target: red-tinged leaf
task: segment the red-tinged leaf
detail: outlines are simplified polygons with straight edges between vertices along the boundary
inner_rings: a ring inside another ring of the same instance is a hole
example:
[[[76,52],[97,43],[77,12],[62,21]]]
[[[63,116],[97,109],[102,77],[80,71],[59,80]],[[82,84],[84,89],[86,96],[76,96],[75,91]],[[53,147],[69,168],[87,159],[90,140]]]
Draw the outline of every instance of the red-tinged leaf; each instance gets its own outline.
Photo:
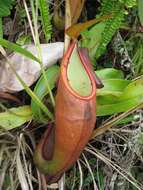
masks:
[[[105,15],[103,16],[99,17],[101,18],[96,18],[88,21],[84,23],[80,23],[73,25],[70,27],[65,31],[67,35],[69,35],[71,38],[76,39],[77,39],[81,32],[93,25],[106,20],[111,18],[113,16],[111,15]]]

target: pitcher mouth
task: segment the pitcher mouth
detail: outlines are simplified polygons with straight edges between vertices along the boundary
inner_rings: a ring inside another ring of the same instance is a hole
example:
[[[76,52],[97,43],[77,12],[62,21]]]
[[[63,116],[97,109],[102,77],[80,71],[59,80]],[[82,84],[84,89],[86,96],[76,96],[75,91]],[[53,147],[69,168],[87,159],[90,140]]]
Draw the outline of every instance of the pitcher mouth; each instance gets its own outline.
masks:
[[[62,61],[61,70],[61,77],[64,83],[64,84],[70,93],[74,96],[80,99],[84,100],[88,100],[93,98],[96,94],[96,85],[95,80],[93,75],[94,71],[92,71],[92,66],[88,65],[89,64],[89,60],[87,64],[84,58],[82,60],[82,52],[83,54],[82,50],[80,53],[80,49],[77,47],[77,43],[75,40],[70,46]],[[68,75],[68,71],[69,61],[74,49],[76,48],[77,50],[77,52],[81,63],[85,71],[87,76],[89,79],[89,80],[91,87],[91,91],[89,95],[83,95],[79,94],[76,90],[73,89],[69,81]]]

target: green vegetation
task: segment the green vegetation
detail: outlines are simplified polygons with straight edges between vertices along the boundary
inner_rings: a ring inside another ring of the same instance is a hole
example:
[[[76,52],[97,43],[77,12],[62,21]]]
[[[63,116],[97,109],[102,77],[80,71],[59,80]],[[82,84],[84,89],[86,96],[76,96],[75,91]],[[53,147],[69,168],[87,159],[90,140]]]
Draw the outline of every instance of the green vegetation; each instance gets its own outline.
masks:
[[[139,190],[143,189],[143,184],[142,180],[143,176],[143,129],[142,125],[143,119],[143,114],[142,110],[143,106],[143,4],[142,0],[103,0],[94,2],[87,0],[82,11],[79,21],[82,22],[88,21],[88,15],[91,14],[89,18],[99,18],[106,15],[112,17],[91,26],[82,32],[78,40],[78,45],[89,49],[89,55],[96,73],[105,87],[96,90],[96,110],[97,118],[96,127],[93,132],[93,136],[76,163],[67,171],[62,179],[66,188],[70,190],[83,189],[97,189],[102,190],[106,189],[117,190]],[[7,94],[11,93],[0,92],[0,185],[0,189],[5,190],[38,190],[42,189],[46,190],[46,182],[45,178],[36,168],[33,162],[33,153],[36,145],[48,125],[54,122],[55,108],[55,102],[57,90],[58,80],[60,73],[60,61],[54,65],[45,70],[43,66],[43,61],[40,44],[45,43],[61,41],[66,41],[64,37],[65,31],[57,28],[54,24],[54,15],[56,11],[56,19],[60,21],[63,26],[65,21],[61,19],[63,16],[68,20],[65,10],[67,3],[59,0],[54,1],[38,0],[21,1],[15,0],[0,0],[0,41],[1,61],[6,60],[5,64],[8,64],[25,90],[11,94],[13,100],[18,99],[20,103],[10,100]],[[38,80],[34,83],[32,87],[28,87],[24,81],[14,68],[13,64],[7,55],[11,51],[38,63],[41,70],[41,74]],[[89,84],[88,76],[83,72],[74,55],[70,61],[76,60],[73,65],[69,64],[67,73],[71,86],[77,92],[86,96],[91,93],[91,84]],[[38,52],[38,57],[20,45],[25,45],[28,43],[34,43]],[[86,84],[85,88],[79,90],[80,78]],[[7,22],[13,23],[9,31]],[[2,66],[0,62],[0,72]],[[0,86],[1,84],[1,75],[0,77]]]

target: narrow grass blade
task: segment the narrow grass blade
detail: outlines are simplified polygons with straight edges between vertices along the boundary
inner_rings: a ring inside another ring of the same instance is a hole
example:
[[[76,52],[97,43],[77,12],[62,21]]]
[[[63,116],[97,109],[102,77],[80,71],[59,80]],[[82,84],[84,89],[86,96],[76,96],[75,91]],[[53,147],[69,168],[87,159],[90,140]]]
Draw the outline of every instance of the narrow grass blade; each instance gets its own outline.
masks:
[[[19,180],[21,187],[22,190],[29,190],[29,186],[24,172],[24,167],[23,169],[22,163],[20,159],[20,153],[19,150],[17,156],[16,160],[17,172]]]
[[[8,41],[9,40],[1,39],[0,40],[0,45],[2,45],[2,46],[18,53],[24,56],[40,63],[41,65],[41,61],[30,52],[16,44]]]

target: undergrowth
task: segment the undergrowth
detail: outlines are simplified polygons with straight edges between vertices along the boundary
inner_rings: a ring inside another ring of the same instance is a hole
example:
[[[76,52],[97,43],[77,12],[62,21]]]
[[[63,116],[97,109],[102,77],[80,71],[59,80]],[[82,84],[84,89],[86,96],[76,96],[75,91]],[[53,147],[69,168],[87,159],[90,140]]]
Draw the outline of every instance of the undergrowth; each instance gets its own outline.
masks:
[[[107,189],[114,190],[128,190],[143,189],[143,129],[143,113],[141,108],[130,113],[127,117],[122,118],[122,120],[107,131],[100,135],[91,139],[78,160],[70,170],[68,170],[62,180],[66,189],[73,190],[79,189],[88,190],[103,190]],[[100,69],[107,66],[117,68],[123,72],[125,78],[131,79],[143,75],[142,57],[143,59],[143,46],[141,42],[143,41],[142,27],[140,24],[137,12],[137,2],[134,0],[101,0],[98,8],[94,9],[98,12],[97,16],[106,15],[111,14],[111,18],[104,22],[104,26],[101,35],[100,43],[91,58],[98,62]],[[48,124],[39,124],[35,121],[31,121],[16,129],[8,131],[1,129],[0,132],[0,189],[5,190],[40,190],[50,188],[58,188],[62,190],[63,185],[59,184],[46,185],[45,177],[37,170],[33,162],[33,154],[37,141]],[[58,29],[54,25],[52,21],[52,15],[56,6],[56,10],[64,6],[63,1],[52,1],[40,0],[38,6],[34,3],[35,14],[32,18],[31,4],[37,1],[29,2],[26,1],[31,19],[28,21],[23,2],[7,0],[0,3],[0,10],[3,9],[3,14],[0,12],[0,38],[3,38],[3,30],[2,25],[6,28],[4,19],[2,23],[2,17],[11,16],[7,17],[11,20],[14,18],[19,20],[19,26],[15,36],[9,34],[7,38],[14,42],[20,39],[25,43],[22,37],[32,39],[32,26],[36,43],[42,42],[46,43],[50,41],[55,42],[56,40],[63,41],[62,30]],[[103,117],[97,117],[96,129],[111,121],[119,117],[119,113]],[[23,92],[16,94],[24,105],[32,100]],[[6,108],[14,105],[2,99],[1,113]],[[86,5],[80,20],[86,20]],[[52,102],[49,96],[47,104],[52,111]],[[43,101],[35,98],[41,107],[44,106]],[[19,11],[23,12],[23,16],[20,19],[16,16],[19,15]],[[128,61],[130,69],[123,68]],[[90,42],[86,38],[86,46],[90,47]],[[32,20],[38,22],[29,26]],[[51,95],[55,97],[55,88]],[[17,9],[17,13],[13,15],[14,9]],[[25,31],[23,33],[23,23],[27,23],[24,26]],[[29,91],[30,96],[32,96],[32,91]],[[38,32],[38,39],[35,37]],[[89,29],[89,31],[95,27],[94,26]],[[53,112],[51,117],[53,121]],[[135,16],[132,15],[134,10]],[[13,21],[14,26],[17,24]],[[10,16],[10,9],[12,11]],[[43,107],[43,110],[47,109]],[[118,46],[117,41],[120,45]]]

